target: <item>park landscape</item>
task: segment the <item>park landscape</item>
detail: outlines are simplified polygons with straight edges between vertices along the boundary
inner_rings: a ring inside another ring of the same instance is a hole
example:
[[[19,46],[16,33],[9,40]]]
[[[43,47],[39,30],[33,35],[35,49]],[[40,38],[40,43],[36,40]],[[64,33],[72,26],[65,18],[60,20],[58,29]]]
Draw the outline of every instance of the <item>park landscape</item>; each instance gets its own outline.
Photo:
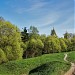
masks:
[[[61,0],[54,1],[56,0],[32,0],[25,0],[27,1],[21,0],[15,0],[11,1],[7,0],[8,1],[2,0],[1,0],[0,5],[1,6],[0,9],[3,11],[0,11],[0,50],[0,75],[75,75],[75,34],[74,29],[75,31],[74,24],[74,7],[73,5],[74,1],[70,0],[66,1],[68,0],[59,1]],[[62,11],[61,9],[62,7]],[[38,12],[39,11],[41,12]]]
[[[40,75],[38,74],[43,75],[74,75],[75,73],[75,35],[71,33],[66,32],[64,35],[64,38],[59,38],[56,33],[54,27],[51,31],[51,35],[48,36],[44,35],[39,35],[38,33],[38,29],[36,27],[32,26],[30,26],[30,33],[27,33],[26,26],[22,32],[19,32],[21,31],[17,28],[19,27],[17,27],[10,23],[11,22],[5,21],[1,16],[0,21],[0,74],[3,75]],[[72,68],[72,70],[69,69]],[[69,74],[66,73],[70,72],[69,73]]]

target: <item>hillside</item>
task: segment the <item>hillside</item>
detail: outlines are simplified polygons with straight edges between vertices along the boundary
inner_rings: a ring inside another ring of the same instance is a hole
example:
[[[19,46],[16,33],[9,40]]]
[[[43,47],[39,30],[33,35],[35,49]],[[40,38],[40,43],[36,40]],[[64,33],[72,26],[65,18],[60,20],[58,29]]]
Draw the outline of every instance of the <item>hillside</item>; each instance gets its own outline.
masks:
[[[68,59],[70,62],[74,62],[75,64],[75,51],[73,51],[68,54]]]
[[[54,54],[46,54],[38,57],[26,59],[21,60],[13,61],[8,62],[1,65],[0,66],[0,74],[3,75],[26,75],[24,74],[29,75],[27,74],[32,75],[38,75],[38,73],[41,75],[59,75],[60,72],[60,75],[61,75],[67,71],[69,69],[70,65],[71,64],[67,63],[63,60],[64,56],[64,53],[56,53]]]

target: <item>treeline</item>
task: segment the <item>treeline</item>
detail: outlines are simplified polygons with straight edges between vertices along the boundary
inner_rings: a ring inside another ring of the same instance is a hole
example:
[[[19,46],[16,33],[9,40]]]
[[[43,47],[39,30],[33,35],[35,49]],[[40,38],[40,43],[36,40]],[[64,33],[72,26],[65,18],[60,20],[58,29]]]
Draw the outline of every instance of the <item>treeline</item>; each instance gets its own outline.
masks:
[[[5,21],[1,16],[0,18],[0,63],[2,63],[12,60],[16,60],[24,58],[29,58],[39,56],[43,54],[55,53],[60,52],[74,51],[75,49],[75,35],[71,33],[66,32],[64,35],[64,38],[60,38],[58,37],[54,28],[51,30],[51,34],[48,36],[47,36],[44,34],[40,35],[38,29],[36,27],[32,26],[29,26],[31,27],[27,30],[25,26],[23,30],[24,31],[20,31],[20,29],[14,25],[7,21]]]
[[[39,32],[37,28],[33,26],[30,26],[30,27],[29,31],[31,31],[27,33],[27,31],[26,26],[23,31],[22,33],[21,31],[22,35],[21,33],[22,37],[21,36],[23,44],[22,48],[24,45],[23,52],[23,58],[35,57],[43,54],[55,53],[62,52],[74,51],[75,49],[75,35],[71,33],[66,32],[64,35],[64,38],[60,38],[58,37],[54,28],[51,30],[51,34],[48,36],[44,35],[46,34],[39,35],[39,33],[37,32]]]

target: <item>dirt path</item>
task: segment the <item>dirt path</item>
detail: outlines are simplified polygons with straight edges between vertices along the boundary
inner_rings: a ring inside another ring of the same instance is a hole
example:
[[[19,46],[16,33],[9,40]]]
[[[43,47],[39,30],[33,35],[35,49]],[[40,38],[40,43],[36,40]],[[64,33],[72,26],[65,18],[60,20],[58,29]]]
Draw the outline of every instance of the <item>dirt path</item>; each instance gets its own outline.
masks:
[[[70,68],[64,75],[75,75],[75,64],[71,62],[69,63],[71,63],[71,67]],[[69,62],[67,59],[67,56],[69,55],[65,54],[64,61]]]

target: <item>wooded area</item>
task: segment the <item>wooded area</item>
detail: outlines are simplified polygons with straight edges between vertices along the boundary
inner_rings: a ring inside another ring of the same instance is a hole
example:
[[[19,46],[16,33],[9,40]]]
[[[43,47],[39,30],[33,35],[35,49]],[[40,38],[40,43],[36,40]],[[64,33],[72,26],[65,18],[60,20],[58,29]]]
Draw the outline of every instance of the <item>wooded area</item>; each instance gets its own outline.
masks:
[[[65,31],[64,38],[60,38],[58,37],[54,28],[52,29],[50,35],[46,36],[45,34],[40,35],[38,30],[37,27],[31,26],[30,27],[28,31],[25,26],[25,29],[24,27],[22,32],[18,27],[7,21],[5,21],[1,16],[0,19],[0,63],[2,63],[12,60],[22,59],[35,57],[38,56],[45,54],[54,53],[62,52],[75,51],[75,34],[66,32]]]

